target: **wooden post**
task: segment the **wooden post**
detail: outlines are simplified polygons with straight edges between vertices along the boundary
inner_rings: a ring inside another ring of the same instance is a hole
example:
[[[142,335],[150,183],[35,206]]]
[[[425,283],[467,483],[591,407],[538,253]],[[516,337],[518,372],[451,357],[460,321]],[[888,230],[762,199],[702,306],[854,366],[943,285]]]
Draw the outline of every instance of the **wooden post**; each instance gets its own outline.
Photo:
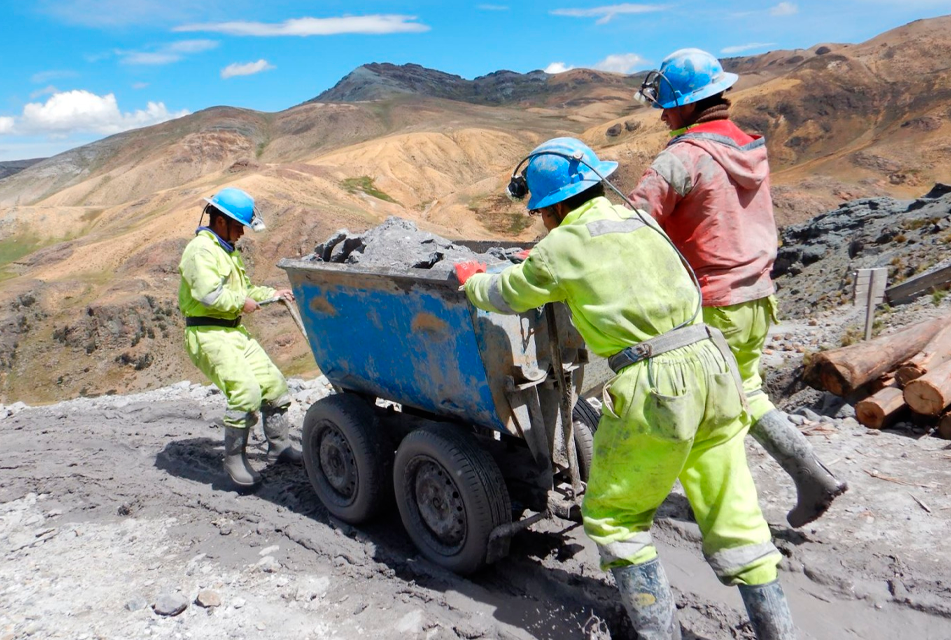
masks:
[[[855,272],[854,301],[855,306],[866,306],[865,341],[871,340],[875,307],[884,300],[887,277],[887,268],[875,268],[873,269],[860,269]]]

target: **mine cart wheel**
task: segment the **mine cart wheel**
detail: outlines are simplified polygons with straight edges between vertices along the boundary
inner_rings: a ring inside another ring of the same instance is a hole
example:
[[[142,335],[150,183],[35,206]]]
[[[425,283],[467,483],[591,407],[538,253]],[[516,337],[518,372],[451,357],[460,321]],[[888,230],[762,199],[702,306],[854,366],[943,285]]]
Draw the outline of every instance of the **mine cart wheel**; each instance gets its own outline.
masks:
[[[511,523],[511,502],[502,474],[494,460],[478,443],[471,434],[447,425],[443,427],[424,427],[415,430],[405,437],[397,450],[393,473],[396,499],[402,521],[413,542],[424,556],[440,566],[460,574],[471,573],[485,565],[491,532],[500,525]]]
[[[591,430],[585,422],[579,420],[575,417],[574,426],[574,438],[576,454],[578,465],[579,477],[582,481],[587,482],[589,477],[593,458],[593,435]]]
[[[584,398],[578,398],[573,410],[573,418],[575,422],[581,421],[587,426],[591,434],[597,431],[598,424],[601,418],[601,412],[595,408]]]
[[[302,432],[302,439],[304,462],[311,483],[317,495],[332,515],[348,523],[359,524],[369,520],[381,511],[391,491],[392,450],[387,448],[388,442],[371,407],[362,399],[354,395],[345,393],[328,396],[314,403],[306,412]]]

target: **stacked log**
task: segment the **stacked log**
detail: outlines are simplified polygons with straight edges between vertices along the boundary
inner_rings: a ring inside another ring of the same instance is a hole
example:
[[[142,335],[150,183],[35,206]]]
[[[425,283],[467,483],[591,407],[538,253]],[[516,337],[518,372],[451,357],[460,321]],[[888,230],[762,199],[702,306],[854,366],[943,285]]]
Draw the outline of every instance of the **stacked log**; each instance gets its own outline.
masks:
[[[937,318],[926,322],[916,324],[900,332],[842,348],[821,352],[812,359],[804,371],[804,381],[815,388],[824,389],[840,397],[850,395],[864,385],[891,371],[912,358],[926,347],[939,330],[949,323],[949,318]]]
[[[951,316],[918,323],[898,332],[866,342],[819,353],[808,363],[803,375],[804,381],[812,387],[828,391],[838,396],[863,397],[855,405],[857,421],[869,428],[883,429],[906,417],[933,423],[938,435],[951,440]]]

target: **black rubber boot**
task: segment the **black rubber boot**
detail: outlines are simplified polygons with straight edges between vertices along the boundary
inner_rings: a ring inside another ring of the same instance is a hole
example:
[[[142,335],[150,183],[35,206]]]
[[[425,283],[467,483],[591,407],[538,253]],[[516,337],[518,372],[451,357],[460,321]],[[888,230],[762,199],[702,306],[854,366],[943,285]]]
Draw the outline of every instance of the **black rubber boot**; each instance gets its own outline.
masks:
[[[287,415],[288,405],[277,408],[262,408],[263,428],[265,436],[268,442],[268,450],[267,459],[269,463],[287,463],[300,464],[302,460],[302,452],[294,447],[289,437],[290,421]]]
[[[658,557],[647,563],[639,565],[632,565],[612,569],[624,606],[631,620],[639,640],[682,640],[681,629],[677,619],[675,603],[667,577]]]
[[[806,438],[784,413],[773,408],[751,427],[750,434],[792,478],[797,490],[797,504],[787,515],[787,520],[792,527],[801,527],[821,517],[828,509],[835,498],[847,490],[847,484],[837,479],[819,460]]]
[[[243,488],[252,487],[260,483],[261,477],[250,465],[246,456],[246,449],[250,428],[253,421],[249,419],[247,428],[237,428],[225,425],[224,449],[225,447],[224,468],[234,483]]]
[[[739,589],[750,619],[757,640],[796,640],[796,634],[786,597],[780,584],[777,580],[767,584],[753,586],[739,585]]]

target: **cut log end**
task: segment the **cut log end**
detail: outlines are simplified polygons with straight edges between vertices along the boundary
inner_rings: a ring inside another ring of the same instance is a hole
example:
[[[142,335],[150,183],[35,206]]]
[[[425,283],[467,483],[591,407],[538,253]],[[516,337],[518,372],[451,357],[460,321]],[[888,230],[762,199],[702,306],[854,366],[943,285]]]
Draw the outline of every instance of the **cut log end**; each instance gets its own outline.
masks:
[[[896,387],[886,387],[869,397],[855,404],[856,419],[865,426],[872,429],[881,429],[889,425],[898,417],[905,405],[902,391]]]

